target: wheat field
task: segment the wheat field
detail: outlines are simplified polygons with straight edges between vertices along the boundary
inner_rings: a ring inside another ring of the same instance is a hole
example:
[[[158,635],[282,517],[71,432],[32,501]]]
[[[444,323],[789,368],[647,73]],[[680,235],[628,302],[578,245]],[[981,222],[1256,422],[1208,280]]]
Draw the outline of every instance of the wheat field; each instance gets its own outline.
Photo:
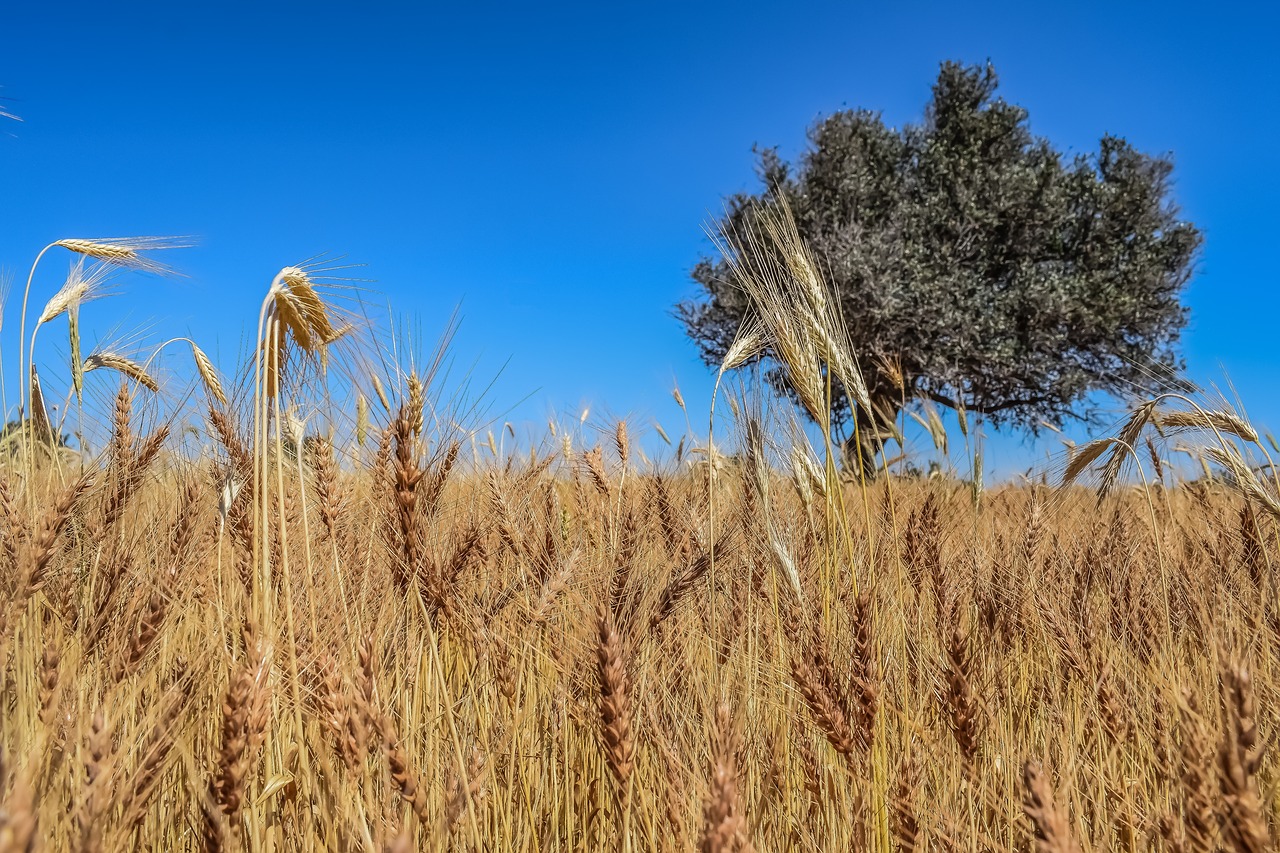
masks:
[[[92,267],[53,296],[28,338],[23,307],[23,421],[7,432],[0,478],[0,850],[98,850],[1257,851],[1273,849],[1280,625],[1273,565],[1280,505],[1260,437],[1237,413],[1170,393],[1138,406],[1119,434],[1076,449],[1059,485],[1008,484],[982,491],[956,477],[903,478],[840,470],[827,429],[814,442],[732,395],[726,435],[690,430],[698,451],[658,463],[645,456],[625,421],[598,432],[554,430],[542,446],[508,453],[447,418],[433,392],[439,360],[370,371],[367,342],[314,271],[286,266],[267,288],[253,352],[225,378],[191,340],[192,378],[159,381],[138,353],[79,353],[79,311],[94,287]],[[845,351],[818,292],[764,286],[754,297],[777,305],[726,360],[723,376],[769,345],[816,409],[835,374],[856,393],[856,353]],[[162,270],[149,253],[170,244],[65,240],[53,245],[100,264]],[[65,375],[36,378],[34,333],[66,315],[72,340]],[[52,384],[78,400],[78,436],[102,435],[98,453],[59,447],[64,428],[46,407]],[[1200,440],[1210,477],[1166,471],[1157,442]],[[798,249],[776,275],[810,273]]]

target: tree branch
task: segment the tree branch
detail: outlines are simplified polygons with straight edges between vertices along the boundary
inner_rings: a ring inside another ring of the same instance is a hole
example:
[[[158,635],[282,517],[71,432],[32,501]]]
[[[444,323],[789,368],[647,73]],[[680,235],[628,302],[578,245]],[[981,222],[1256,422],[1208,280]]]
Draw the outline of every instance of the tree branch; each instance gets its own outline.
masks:
[[[1084,416],[1072,411],[1069,407],[1058,405],[1054,398],[1047,396],[1035,396],[1006,400],[994,405],[985,406],[964,404],[954,399],[933,391],[922,391],[922,396],[957,412],[962,408],[967,411],[985,415],[989,415],[1015,408],[1026,406],[1047,406],[1048,410],[1062,417],[1086,420]]]

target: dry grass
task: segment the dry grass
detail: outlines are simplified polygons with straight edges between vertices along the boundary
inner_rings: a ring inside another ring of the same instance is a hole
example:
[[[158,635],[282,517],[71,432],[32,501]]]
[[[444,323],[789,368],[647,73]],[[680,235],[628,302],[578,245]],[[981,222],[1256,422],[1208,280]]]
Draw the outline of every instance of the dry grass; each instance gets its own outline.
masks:
[[[1242,499],[1223,488],[1157,490],[1155,525],[1146,521],[1146,494],[1123,493],[1099,515],[1092,493],[1066,492],[1047,506],[1032,489],[1004,488],[977,513],[963,485],[893,482],[869,487],[873,507],[892,503],[903,530],[873,515],[870,525],[851,519],[854,571],[839,567],[830,612],[801,611],[767,558],[771,545],[743,504],[750,490],[730,475],[714,485],[725,517],[713,586],[706,570],[704,490],[695,477],[621,473],[617,458],[481,478],[471,469],[446,474],[431,514],[405,494],[421,495],[432,463],[398,450],[385,475],[323,463],[285,467],[291,501],[269,548],[311,571],[293,573],[294,624],[252,625],[255,572],[233,568],[253,559],[251,543],[213,522],[223,462],[148,461],[155,440],[126,433],[117,460],[65,486],[43,471],[38,517],[5,523],[5,832],[35,830],[50,848],[122,849],[145,840],[167,848],[301,846],[374,849],[395,844],[494,849],[662,848],[700,843],[703,849],[861,849],[873,843],[871,802],[889,802],[894,843],[902,849],[1012,849],[1035,841],[1043,849],[1270,849],[1274,769],[1266,746],[1280,666],[1280,621],[1255,563],[1276,551],[1268,519],[1240,526]],[[776,483],[769,500],[807,602],[822,601],[824,533]],[[877,737],[894,761],[890,789],[877,794],[870,749]],[[1164,557],[1170,598],[1159,599],[1158,554]],[[616,589],[620,550],[629,554],[625,586]],[[5,492],[26,485],[10,470]],[[1155,624],[1166,604],[1173,621]]]
[[[1278,551],[1274,482],[1237,444],[1218,446],[1231,480],[1126,485],[1124,467],[1150,429],[1217,431],[1238,442],[1257,435],[1231,413],[1169,414],[1155,403],[1136,414],[1121,437],[1075,457],[1071,478],[1097,466],[1108,491],[1007,486],[980,496],[955,479],[847,481],[821,449],[767,431],[740,405],[743,465],[652,466],[624,423],[580,450],[500,459],[446,432],[426,374],[371,381],[366,370],[329,371],[325,354],[341,327],[307,273],[286,267],[270,289],[252,367],[230,393],[195,348],[208,409],[166,410],[167,392],[139,396],[131,373],[97,419],[108,433],[101,455],[57,454],[22,441],[0,468],[0,850],[414,850],[833,850],[1252,851],[1273,849],[1280,638],[1273,560]],[[86,400],[101,399],[104,374],[85,372]],[[109,261],[114,248],[63,243],[63,247]],[[196,411],[200,441],[187,441],[179,419]],[[800,354],[826,360],[837,348],[808,343]]]

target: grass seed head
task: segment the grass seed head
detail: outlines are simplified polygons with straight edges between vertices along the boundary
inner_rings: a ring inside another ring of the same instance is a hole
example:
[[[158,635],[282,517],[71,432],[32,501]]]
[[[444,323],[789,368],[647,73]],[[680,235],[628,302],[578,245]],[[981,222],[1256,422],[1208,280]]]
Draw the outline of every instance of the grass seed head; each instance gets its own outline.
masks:
[[[62,314],[86,302],[104,296],[104,288],[111,275],[112,267],[106,263],[93,264],[86,272],[84,258],[80,258],[74,263],[63,285],[46,304],[37,322],[37,326],[50,322]]]
[[[65,239],[57,241],[54,245],[113,266],[165,275],[175,274],[171,268],[147,256],[146,252],[190,247],[189,239],[184,237],[130,237],[126,238],[82,239]]]
[[[88,373],[98,369],[108,369],[113,370],[134,381],[146,388],[153,393],[159,391],[159,383],[154,377],[150,375],[142,365],[120,354],[104,351],[92,353],[84,362],[84,372]]]
[[[228,405],[228,400],[224,388],[215,368],[206,354],[193,341],[189,341],[198,372],[207,392],[224,407]]]

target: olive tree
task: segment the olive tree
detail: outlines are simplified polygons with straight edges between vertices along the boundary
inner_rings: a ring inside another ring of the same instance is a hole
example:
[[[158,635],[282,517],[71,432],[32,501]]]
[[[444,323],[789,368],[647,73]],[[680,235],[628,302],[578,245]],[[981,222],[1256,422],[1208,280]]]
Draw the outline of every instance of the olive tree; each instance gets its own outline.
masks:
[[[858,109],[835,113],[810,129],[808,148],[794,165],[769,148],[758,153],[762,190],[732,196],[715,228],[728,244],[767,206],[786,201],[802,236],[823,270],[869,392],[871,407],[855,406],[835,382],[830,419],[868,470],[904,407],[927,401],[981,415],[994,424],[1032,429],[1088,416],[1081,404],[1096,391],[1117,394],[1181,368],[1176,345],[1188,314],[1180,299],[1201,242],[1200,231],[1182,219],[1170,196],[1171,160],[1142,153],[1117,136],[1104,136],[1095,152],[1067,156],[1030,132],[1027,110],[998,98],[994,69],[943,63],[922,122],[895,130],[876,113]],[[751,306],[724,257],[704,257],[692,271],[701,295],[677,306],[677,315],[709,364],[720,364]],[[766,373],[778,391],[790,394],[784,370]]]

